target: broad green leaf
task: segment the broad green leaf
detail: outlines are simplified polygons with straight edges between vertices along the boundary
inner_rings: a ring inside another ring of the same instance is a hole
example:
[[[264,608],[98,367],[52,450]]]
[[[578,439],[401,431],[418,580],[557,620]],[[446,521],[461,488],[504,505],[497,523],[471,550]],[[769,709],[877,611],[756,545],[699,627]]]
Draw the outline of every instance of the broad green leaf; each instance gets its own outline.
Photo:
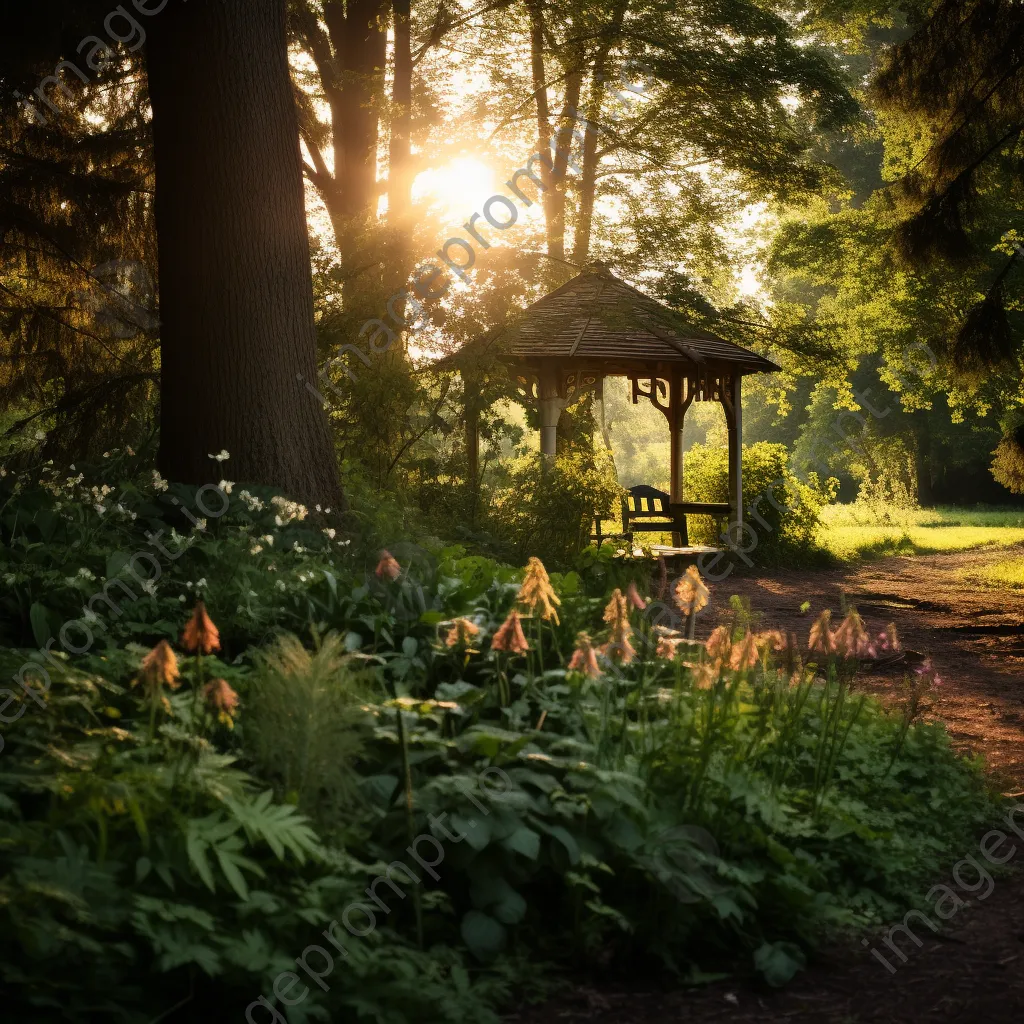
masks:
[[[455,831],[464,834],[466,840],[471,847],[478,851],[485,849],[491,841],[492,832],[488,821],[481,813],[469,819],[461,815],[454,814],[451,819]]]
[[[34,602],[30,608],[29,616],[35,642],[40,648],[44,648],[48,641],[53,639],[46,608],[38,602]]]
[[[130,560],[130,555],[120,551],[116,551],[108,555],[106,562],[106,578],[111,581],[121,573]]]
[[[490,960],[500,952],[504,945],[506,933],[504,927],[492,917],[477,910],[469,910],[463,918],[460,929],[462,937],[471,952],[481,960]]]
[[[502,840],[500,845],[506,849],[520,853],[532,860],[536,860],[540,850],[540,836],[534,831],[522,825]]]
[[[777,987],[784,985],[792,979],[795,974],[805,966],[806,961],[802,950],[791,942],[778,942],[776,943],[764,943],[754,953],[755,968],[763,975],[768,984]]]

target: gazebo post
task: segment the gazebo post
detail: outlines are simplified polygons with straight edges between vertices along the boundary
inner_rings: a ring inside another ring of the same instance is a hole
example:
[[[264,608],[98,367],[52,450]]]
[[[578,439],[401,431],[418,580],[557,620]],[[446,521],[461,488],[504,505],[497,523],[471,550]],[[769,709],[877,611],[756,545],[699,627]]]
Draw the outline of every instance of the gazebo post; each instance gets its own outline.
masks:
[[[726,532],[733,526],[737,527],[738,534],[742,533],[743,517],[742,455],[742,416],[741,375],[737,370],[733,370],[731,376],[731,386],[721,392],[727,420],[729,448],[728,464],[729,468],[729,497],[731,520]]]
[[[550,465],[553,461],[557,451],[557,425],[566,401],[558,395],[558,378],[555,374],[547,373],[541,375],[538,381],[538,407],[540,423],[540,450],[546,464]]]
[[[682,502],[684,498],[684,457],[683,432],[686,407],[683,403],[683,389],[685,378],[679,370],[674,370],[669,381],[669,408],[668,417],[670,433],[670,497],[672,502]],[[672,536],[672,545],[679,548],[683,543],[682,535],[674,532]]]

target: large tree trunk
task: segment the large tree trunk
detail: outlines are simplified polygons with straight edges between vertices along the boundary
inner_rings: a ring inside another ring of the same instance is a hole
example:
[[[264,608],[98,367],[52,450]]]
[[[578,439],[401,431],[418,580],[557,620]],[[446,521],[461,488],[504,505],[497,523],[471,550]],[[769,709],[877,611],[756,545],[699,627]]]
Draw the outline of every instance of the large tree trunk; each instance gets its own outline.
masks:
[[[619,39],[627,2],[623,0],[615,8],[605,38],[595,57],[585,124],[581,176],[577,190],[578,196],[578,206],[571,262],[581,268],[586,265],[589,256],[597,187],[597,175],[600,158],[598,154],[598,138],[600,131],[606,91],[605,81],[610,50]]]
[[[316,348],[311,275],[296,113],[288,67],[284,0],[199,0],[169,7],[153,22],[148,52],[157,180],[155,208],[159,251],[162,349],[160,469],[171,478],[198,484],[222,477],[274,486],[293,498],[340,508],[343,500],[326,415],[301,381],[316,380]],[[231,462],[220,466],[207,456],[228,449]]]
[[[335,59],[343,70],[337,106],[332,109],[337,204],[343,216],[360,219],[375,215],[377,204],[377,169],[380,91],[383,87],[387,40],[387,0],[349,0],[344,6],[340,0],[324,0],[323,9]]]
[[[934,503],[932,481],[932,471],[931,434],[929,414],[928,410],[919,410],[914,413],[915,456],[917,483],[917,493],[918,503],[923,507],[931,507]]]
[[[412,79],[413,67],[411,49],[411,0],[393,0],[394,34],[394,77],[392,95],[394,111],[391,127],[388,184],[389,222],[398,229],[406,230],[411,209],[412,175],[411,133]]]

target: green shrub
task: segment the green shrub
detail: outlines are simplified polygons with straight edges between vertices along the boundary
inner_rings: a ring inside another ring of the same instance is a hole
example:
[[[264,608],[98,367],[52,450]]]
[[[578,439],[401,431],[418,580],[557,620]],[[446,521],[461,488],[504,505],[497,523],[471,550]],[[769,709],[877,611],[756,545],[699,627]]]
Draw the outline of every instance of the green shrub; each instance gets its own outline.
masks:
[[[445,850],[434,874],[401,875],[403,893],[375,885],[386,906],[368,937],[352,940],[328,992],[315,987],[289,1021],[492,1022],[516,985],[535,990],[540,966],[593,962],[675,971],[756,969],[777,984],[834,930],[903,916],[908,893],[929,882],[995,812],[977,766],[957,758],[941,725],[912,724],[849,689],[850,666],[831,658],[817,673],[775,663],[763,637],[757,658],[735,671],[697,647],[675,651],[638,610],[615,600],[609,620],[626,613],[635,656],[618,664],[599,652],[597,678],[583,675],[573,653],[581,631],[600,649],[626,630],[605,618],[611,576],[631,567],[607,549],[587,555],[583,572],[553,573],[558,621],[519,604],[528,651],[495,650],[494,640],[518,598],[522,572],[458,548],[388,545],[402,568],[396,580],[374,572],[380,552],[333,538],[296,510],[259,508],[235,486],[228,511],[196,534],[157,588],[108,617],[93,649],[73,659],[55,647],[52,664],[22,648],[80,609],[108,567],[109,551],[134,551],[146,530],[182,513],[164,495],[193,501],[194,489],[159,490],[140,475],[129,485],[108,474],[127,513],[98,512],[71,484],[6,479],[8,503],[0,509],[0,570],[14,578],[0,596],[13,614],[0,664],[8,679],[30,662],[49,671],[3,706],[0,735],[0,978],[11,1017],[43,1023],[105,1019],[145,1024],[189,995],[210,1019],[227,1019],[272,987],[274,979],[397,862],[409,865],[410,838],[431,834]],[[181,660],[182,687],[154,698],[133,683],[149,645],[179,635],[199,573],[222,638],[219,653]],[[234,729],[208,706],[203,681],[223,678],[242,697]],[[312,653],[280,631],[327,639]],[[732,636],[742,645],[747,620],[736,606]],[[76,583],[80,564],[98,579]]]
[[[800,482],[789,468],[788,452],[784,445],[766,442],[743,446],[744,522],[755,532],[757,539],[756,553],[747,556],[761,564],[772,564],[785,554],[790,556],[795,552],[808,553],[815,549],[821,508],[831,500],[835,491],[834,480],[822,485],[816,474],[810,474],[808,484]],[[729,500],[728,452],[725,448],[696,444],[686,452],[684,492],[687,501],[724,502]],[[707,516],[690,516],[688,525],[691,544],[722,545],[713,520]],[[750,546],[748,541],[737,542],[744,547]]]
[[[1024,423],[1002,438],[993,453],[994,458],[992,463],[991,472],[996,481],[1015,494],[1024,494]]]
[[[589,543],[596,514],[609,515],[623,493],[615,478],[614,464],[607,450],[600,449],[593,454],[574,450],[558,455],[551,466],[545,466],[542,456],[536,453],[520,458],[511,469],[509,485],[491,493],[487,519],[489,529],[503,542],[508,559],[520,564],[533,554],[555,567],[570,567],[576,555]]]
[[[356,767],[371,733],[372,720],[364,708],[373,692],[375,681],[372,675],[346,651],[343,638],[333,633],[326,636],[312,653],[293,635],[285,635],[255,655],[256,666],[248,683],[243,740],[263,778],[273,781],[281,794],[324,829],[331,829],[358,801],[360,775]]]

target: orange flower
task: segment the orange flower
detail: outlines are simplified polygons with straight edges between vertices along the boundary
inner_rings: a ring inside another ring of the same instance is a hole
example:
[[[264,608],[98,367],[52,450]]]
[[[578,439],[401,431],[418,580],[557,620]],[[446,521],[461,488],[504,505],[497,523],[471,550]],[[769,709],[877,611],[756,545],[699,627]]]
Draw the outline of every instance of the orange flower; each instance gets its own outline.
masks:
[[[533,613],[539,605],[541,609],[540,618],[545,621],[553,619],[556,625],[559,621],[555,606],[562,604],[551,586],[547,571],[539,558],[532,556],[528,561],[526,573],[517,598],[518,602]]]
[[[605,656],[624,664],[630,663],[636,653],[630,642],[632,630],[629,620],[629,608],[625,597],[618,587],[613,591],[602,618],[610,626],[609,640],[601,649]]]
[[[668,660],[672,660],[677,656],[679,646],[683,641],[679,638],[672,638],[663,636],[659,637],[656,649],[656,656]]]
[[[234,716],[239,700],[238,695],[224,679],[215,679],[203,686],[203,694],[209,707],[218,712],[218,720],[229,728],[233,728]]]
[[[719,658],[709,662],[703,662],[697,666],[694,676],[694,682],[697,687],[701,689],[710,689],[716,682],[721,674],[722,666],[722,662]]]
[[[392,581],[396,580],[400,574],[401,568],[396,559],[386,549],[381,551],[379,561],[375,571],[376,576],[381,580],[386,579]]]
[[[530,649],[522,628],[521,620],[517,610],[512,609],[505,621],[494,635],[491,646],[492,650],[505,651],[516,654],[524,653]]]
[[[597,654],[587,633],[582,632],[577,635],[577,646],[567,667],[569,671],[577,671],[590,678],[596,678],[601,675],[601,670],[597,660]]]
[[[846,616],[833,636],[833,640],[837,653],[849,658],[874,657],[876,652],[865,629],[861,618],[855,609],[851,609]]]
[[[184,629],[182,636],[182,641],[186,650],[191,653],[198,651],[205,655],[220,649],[219,631],[208,615],[203,602],[199,601],[196,605],[191,618]]]
[[[141,681],[148,697],[153,697],[159,693],[164,685],[176,690],[180,685],[177,659],[167,640],[161,640],[143,659],[138,677],[132,682],[132,686]]]
[[[900,651],[900,643],[894,623],[889,623],[885,632],[885,645],[889,649],[894,652]]]
[[[463,617],[454,619],[445,641],[445,645],[450,648],[461,646],[469,646],[473,637],[479,634],[480,630],[472,621]]]
[[[770,630],[756,635],[755,639],[759,647],[766,647],[777,653],[786,649],[787,643],[786,638],[782,632],[778,630]]]
[[[691,565],[677,583],[674,589],[676,604],[684,615],[695,614],[703,609],[708,604],[709,592],[702,580],[696,567]]]
[[[640,596],[636,586],[635,582],[630,582],[627,589],[626,597],[630,605],[638,611],[642,611],[646,609],[646,602]]]
[[[808,645],[810,651],[826,655],[835,653],[835,638],[830,630],[831,616],[831,610],[825,609],[821,614],[810,630]]]
[[[756,639],[748,629],[746,633],[740,642],[732,648],[729,664],[733,670],[741,671],[751,668],[758,663],[759,657]]]
[[[706,650],[711,657],[719,659],[724,658],[728,653],[731,646],[731,638],[729,629],[725,626],[718,626],[711,634],[706,642]]]

